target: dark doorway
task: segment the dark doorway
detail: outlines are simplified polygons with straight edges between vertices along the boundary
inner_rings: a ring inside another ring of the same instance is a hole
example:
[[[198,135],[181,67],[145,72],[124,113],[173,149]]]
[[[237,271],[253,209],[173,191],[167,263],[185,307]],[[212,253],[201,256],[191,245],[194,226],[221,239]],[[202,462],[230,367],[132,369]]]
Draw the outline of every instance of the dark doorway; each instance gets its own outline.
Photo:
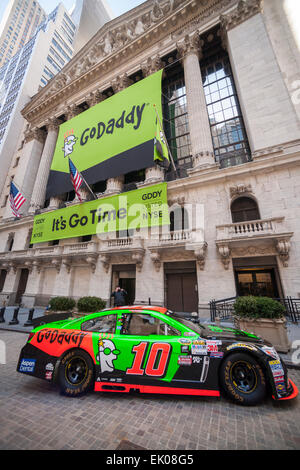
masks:
[[[0,275],[0,292],[2,292],[4,287],[5,282],[7,274],[7,271],[5,270],[1,270]]]
[[[167,307],[171,310],[179,312],[197,312],[198,310],[197,278],[196,273],[172,273],[166,274],[167,282]]]
[[[127,292],[126,301],[127,305],[133,305],[135,300],[135,289],[136,279],[134,278],[119,278],[119,286]]]
[[[17,305],[21,303],[22,297],[26,289],[29,273],[28,269],[22,269],[21,273],[18,287],[16,295],[15,302]]]
[[[239,269],[235,271],[236,284],[238,296],[248,296],[246,295],[262,296],[274,298],[278,298],[279,295],[274,268],[268,269],[260,268],[252,269],[248,269]]]

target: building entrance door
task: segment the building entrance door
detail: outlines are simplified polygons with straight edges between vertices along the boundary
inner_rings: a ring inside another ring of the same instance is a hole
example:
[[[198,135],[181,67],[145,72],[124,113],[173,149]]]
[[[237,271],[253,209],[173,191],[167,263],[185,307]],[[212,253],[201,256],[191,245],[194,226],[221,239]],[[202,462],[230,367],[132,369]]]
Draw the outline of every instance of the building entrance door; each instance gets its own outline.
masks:
[[[257,269],[239,269],[235,271],[237,290],[237,296],[246,296],[250,295],[259,296],[264,296],[274,298],[278,298],[279,296],[274,269],[255,268]]]
[[[120,278],[119,281],[119,286],[127,292],[126,301],[127,301],[127,305],[133,305],[135,300],[135,289],[136,279],[134,278]]]
[[[21,273],[18,287],[16,295],[15,302],[17,305],[21,303],[22,297],[26,289],[29,273],[28,269],[22,269]]]
[[[175,273],[173,274],[167,274],[167,307],[171,310],[178,312],[197,312],[198,310],[197,278],[196,273]]]
[[[136,290],[136,265],[113,265],[112,270],[112,292],[118,286],[122,288],[127,292],[126,301],[126,305],[133,305],[135,300]]]

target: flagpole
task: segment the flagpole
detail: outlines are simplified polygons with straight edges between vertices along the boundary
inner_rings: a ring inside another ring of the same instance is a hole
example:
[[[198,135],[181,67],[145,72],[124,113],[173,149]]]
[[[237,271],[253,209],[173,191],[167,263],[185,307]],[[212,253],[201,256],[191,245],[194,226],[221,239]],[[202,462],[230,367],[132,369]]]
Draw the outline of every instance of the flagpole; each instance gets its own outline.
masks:
[[[97,201],[97,197],[96,196],[86,181],[81,172],[78,173],[80,174],[83,181],[88,189],[92,195],[95,201],[96,199]],[[74,164],[71,160],[69,156],[69,162],[71,161],[73,164],[74,166]],[[70,167],[70,164],[69,165]]]
[[[170,150],[170,148],[161,123],[157,110],[155,105],[154,103],[154,107],[159,124],[164,136],[168,150],[168,152],[170,156],[172,165],[175,172],[176,176],[178,176],[177,171],[172,154]]]
[[[88,189],[93,196],[94,198],[94,200],[97,200],[98,199],[96,195],[94,193],[90,187],[81,173],[80,173],[83,180]]]

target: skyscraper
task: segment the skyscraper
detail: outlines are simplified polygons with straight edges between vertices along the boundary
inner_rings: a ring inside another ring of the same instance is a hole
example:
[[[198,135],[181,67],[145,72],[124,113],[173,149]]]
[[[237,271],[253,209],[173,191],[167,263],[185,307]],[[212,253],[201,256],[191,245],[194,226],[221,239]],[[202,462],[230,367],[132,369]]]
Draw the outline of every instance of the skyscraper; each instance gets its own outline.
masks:
[[[74,53],[76,54],[97,32],[105,23],[113,19],[113,13],[105,0],[77,0],[71,13],[72,19],[78,26],[78,30],[74,47]]]
[[[5,11],[3,18],[0,25],[0,67],[7,61],[14,56],[17,51],[24,46],[33,35],[40,24],[45,20],[47,15],[38,2],[34,0],[10,0]]]
[[[1,162],[0,191],[4,186],[6,178],[10,179],[14,174],[8,174],[14,152],[21,149],[24,143],[22,139],[22,130],[24,123],[21,111],[32,96],[37,93],[38,89],[46,85],[71,59],[73,55],[73,44],[76,34],[76,27],[62,3],[60,3],[56,9],[41,23],[32,37],[11,59],[6,61],[0,70],[0,158]]]

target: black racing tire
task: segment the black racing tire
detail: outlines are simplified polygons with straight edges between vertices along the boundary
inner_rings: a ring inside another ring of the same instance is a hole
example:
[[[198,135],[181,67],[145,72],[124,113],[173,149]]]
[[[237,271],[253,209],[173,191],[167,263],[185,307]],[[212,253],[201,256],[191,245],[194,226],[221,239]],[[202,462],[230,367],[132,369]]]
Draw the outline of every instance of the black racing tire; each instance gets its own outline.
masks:
[[[253,356],[249,354],[241,352],[237,352],[231,354],[225,358],[220,367],[220,385],[226,396],[233,401],[238,404],[246,406],[253,406],[262,402],[266,395],[267,390],[266,381],[263,369]]]
[[[58,384],[60,388],[61,394],[72,397],[76,397],[81,396],[90,390],[94,382],[94,366],[91,357],[85,351],[78,349],[74,349],[66,353],[66,354],[62,359],[59,366],[57,378]]]

